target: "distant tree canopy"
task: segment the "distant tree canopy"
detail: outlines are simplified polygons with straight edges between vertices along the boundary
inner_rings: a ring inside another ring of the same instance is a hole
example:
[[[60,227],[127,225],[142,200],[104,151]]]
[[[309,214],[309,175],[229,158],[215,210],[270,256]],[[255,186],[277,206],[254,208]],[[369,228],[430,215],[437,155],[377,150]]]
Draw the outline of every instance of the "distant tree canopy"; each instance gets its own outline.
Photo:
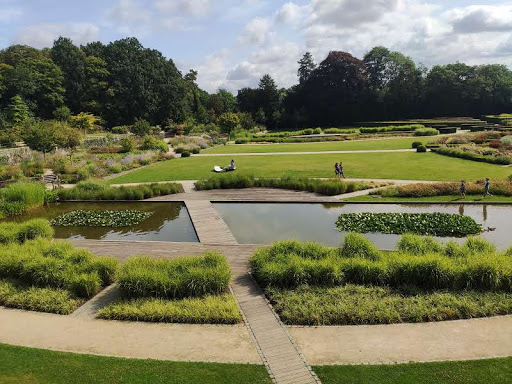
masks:
[[[435,66],[429,70],[402,54],[380,46],[372,49],[361,60],[346,52],[333,51],[317,65],[311,53],[306,52],[297,64],[297,84],[287,89],[280,88],[269,74],[264,75],[256,88],[244,88],[239,90],[236,96],[223,88],[212,94],[200,89],[197,83],[198,72],[192,69],[184,75],[179,71],[172,60],[164,57],[160,51],[144,48],[136,38],[127,38],[106,44],[96,42],[77,47],[70,39],[62,37],[55,41],[51,48],[41,50],[21,45],[14,45],[0,51],[0,129],[11,128],[35,119],[55,119],[76,125],[79,116],[97,116],[105,127],[131,125],[138,121],[146,121],[151,125],[185,124],[189,126],[215,124],[226,131],[231,112],[237,114],[240,128],[250,129],[256,124],[266,125],[270,129],[312,126],[336,126],[360,121],[441,116],[476,116],[512,111],[512,72],[506,66],[497,64],[470,66],[460,63]]]

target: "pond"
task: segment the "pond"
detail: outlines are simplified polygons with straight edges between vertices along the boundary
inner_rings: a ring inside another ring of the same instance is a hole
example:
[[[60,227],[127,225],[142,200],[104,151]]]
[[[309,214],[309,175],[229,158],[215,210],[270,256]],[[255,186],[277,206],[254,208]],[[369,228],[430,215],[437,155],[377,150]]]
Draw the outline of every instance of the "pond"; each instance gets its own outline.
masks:
[[[267,244],[280,240],[295,239],[303,241],[313,241],[332,246],[337,246],[342,242],[345,232],[339,232],[335,227],[335,223],[339,215],[343,213],[372,212],[383,212],[422,213],[433,212],[452,213],[470,216],[485,228],[497,228],[493,232],[485,232],[481,235],[502,249],[512,246],[512,205],[429,205],[395,204],[296,204],[237,203],[216,203],[214,205],[225,221],[239,243],[248,244]],[[396,235],[375,233],[364,234],[381,249],[394,249],[400,236]],[[451,238],[436,238],[441,241],[447,241]],[[465,239],[453,239],[462,243]]]
[[[107,202],[63,202],[35,209],[24,215],[10,219],[12,221],[23,221],[35,218],[45,218],[50,220],[67,212],[79,210],[132,210],[153,212],[153,215],[136,225],[118,228],[102,227],[70,227],[54,226],[56,238],[67,239],[129,240],[144,241],[189,242],[198,242],[197,236],[185,205],[181,203],[157,203],[135,202],[131,203],[121,202],[117,203]]]

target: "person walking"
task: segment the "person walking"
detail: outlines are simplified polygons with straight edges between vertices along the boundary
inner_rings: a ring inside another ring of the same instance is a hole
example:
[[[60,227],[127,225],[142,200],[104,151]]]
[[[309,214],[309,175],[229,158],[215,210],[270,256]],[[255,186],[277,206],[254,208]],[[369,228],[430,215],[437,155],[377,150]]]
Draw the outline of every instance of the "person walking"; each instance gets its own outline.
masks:
[[[339,167],[338,163],[335,163],[335,177],[338,178],[339,178]]]
[[[346,178],[344,174],[344,168],[342,162],[340,162],[339,165],[339,172],[340,178],[343,177],[345,179]]]
[[[490,185],[490,179],[488,178],[486,178],[484,184],[484,190],[482,198],[485,198],[487,196],[492,196],[489,191]]]
[[[465,180],[461,180],[460,191],[460,195],[464,200],[466,197],[466,184]]]

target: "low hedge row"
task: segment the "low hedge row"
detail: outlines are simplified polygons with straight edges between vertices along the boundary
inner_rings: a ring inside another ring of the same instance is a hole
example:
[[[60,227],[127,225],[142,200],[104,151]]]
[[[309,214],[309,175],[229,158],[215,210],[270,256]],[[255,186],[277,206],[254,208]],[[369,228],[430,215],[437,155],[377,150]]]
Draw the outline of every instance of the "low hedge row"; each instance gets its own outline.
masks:
[[[436,129],[432,128],[419,128],[414,131],[414,136],[435,136],[440,134],[440,131]]]
[[[385,197],[415,198],[441,196],[456,195],[460,194],[460,183],[452,182],[441,182],[437,183],[419,183],[400,186],[395,186],[371,192],[370,195],[379,195]],[[492,195],[507,196],[512,196],[512,183],[509,181],[498,181],[492,180],[490,188]],[[466,185],[466,193],[469,195],[478,195],[483,193],[483,182],[468,182]]]
[[[53,229],[48,221],[43,219],[33,219],[19,224],[8,222],[0,223],[0,244],[4,244],[16,242],[17,243],[23,243],[28,240],[32,240],[38,238],[52,238],[54,233]]]
[[[329,248],[314,244],[291,241],[281,242],[257,251],[250,259],[251,272],[262,287],[295,288],[304,284],[315,286],[338,286],[346,284],[354,284],[399,287],[405,285],[415,286],[424,289],[449,289],[458,290],[467,289],[512,292],[512,259],[509,255],[510,250],[505,254],[492,253],[478,251],[491,247],[483,240],[469,240],[454,253],[454,243],[441,247],[441,251],[432,250],[424,254],[413,253],[404,251],[382,254],[363,235],[351,233],[346,236],[343,246],[339,249]]]
[[[378,184],[358,182],[346,182],[334,179],[326,180],[291,177],[287,176],[277,179],[270,179],[256,178],[251,175],[231,173],[217,176],[201,180],[195,183],[195,189],[200,190],[225,189],[260,188],[269,188],[286,189],[298,191],[306,191],[323,195],[331,196],[363,190],[386,184]]]
[[[124,296],[130,298],[146,298],[151,297],[155,298],[174,299],[220,294],[227,291],[231,275],[231,271],[225,258],[216,252],[206,252],[202,257],[183,257],[171,260],[165,259],[152,259],[148,257],[135,257],[130,259],[121,267],[118,278],[119,287]]]
[[[360,133],[378,133],[401,132],[410,132],[425,128],[425,126],[420,124],[413,124],[409,125],[404,125],[376,127],[363,127],[359,128]]]
[[[182,185],[177,183],[158,183],[146,184],[135,186],[129,186],[113,187],[102,183],[90,182],[81,182],[74,187],[69,189],[61,189],[57,191],[58,199],[62,201],[77,200],[139,200],[166,195],[182,193],[183,189]]]
[[[102,287],[110,284],[114,281],[118,264],[116,260],[111,258],[94,258],[89,251],[76,249],[69,242],[52,242],[46,239],[39,239],[32,241],[28,241],[22,244],[13,243],[3,246],[0,250],[0,278],[14,279],[20,283],[42,288],[64,289],[81,298],[90,298],[99,292]]]
[[[486,156],[469,152],[463,151],[456,149],[444,147],[438,148],[432,148],[432,151],[436,153],[441,155],[459,158],[475,161],[481,162],[492,163],[490,164],[510,165],[512,162],[512,158],[509,156]]]

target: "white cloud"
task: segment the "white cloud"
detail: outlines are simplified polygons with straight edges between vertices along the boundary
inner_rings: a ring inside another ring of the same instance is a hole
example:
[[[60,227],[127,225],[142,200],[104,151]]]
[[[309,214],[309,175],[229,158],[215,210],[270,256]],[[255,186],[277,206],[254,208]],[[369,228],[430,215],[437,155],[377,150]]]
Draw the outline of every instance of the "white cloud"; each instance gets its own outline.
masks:
[[[464,8],[457,8],[446,12],[445,16],[451,23],[455,32],[464,34],[469,33],[494,32],[501,32],[512,31],[512,5],[506,5],[489,6],[479,5],[475,5]]]
[[[159,11],[174,14],[181,14],[188,15],[196,17],[201,17],[207,15],[210,9],[210,0],[157,0],[155,3],[155,8]]]
[[[271,33],[271,21],[267,18],[255,18],[247,24],[244,31],[240,37],[238,41],[242,44],[261,44],[265,42],[270,37]]]
[[[304,14],[304,9],[307,7],[302,7],[293,2],[288,2],[283,5],[276,13],[276,18],[277,22],[281,23],[290,24],[296,24],[302,21]]]
[[[89,42],[97,41],[99,37],[99,28],[95,25],[87,23],[67,23],[65,24],[44,24],[28,26],[21,29],[14,39],[15,43],[28,45],[39,48],[50,47],[52,46],[54,41],[61,36],[68,37],[76,44],[85,44]]]
[[[115,6],[111,11],[109,17],[110,21],[114,24],[121,33],[130,34],[138,33],[142,34],[147,32],[147,28],[152,16],[151,12],[143,6],[143,4],[135,0],[119,0]]]

